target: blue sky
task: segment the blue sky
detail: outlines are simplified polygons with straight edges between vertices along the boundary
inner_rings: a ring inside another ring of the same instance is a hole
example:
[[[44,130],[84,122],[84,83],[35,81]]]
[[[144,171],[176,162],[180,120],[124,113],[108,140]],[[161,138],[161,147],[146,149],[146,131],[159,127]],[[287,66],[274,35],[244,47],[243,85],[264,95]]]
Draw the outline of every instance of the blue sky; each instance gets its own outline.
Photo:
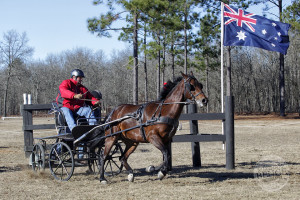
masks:
[[[113,51],[124,50],[130,44],[116,40],[118,34],[114,34],[114,37],[110,38],[98,37],[88,32],[87,25],[87,19],[105,13],[106,8],[102,6],[95,6],[92,4],[92,0],[0,0],[0,39],[2,41],[3,33],[13,29],[20,33],[26,32],[29,40],[29,46],[33,47],[35,50],[33,58],[37,60],[39,59],[44,60],[48,54],[60,54],[62,51],[71,50],[78,47],[84,47],[94,50],[92,51],[103,50],[107,57],[109,58]],[[261,8],[257,9],[253,8],[246,11],[261,15]],[[284,0],[283,3],[290,5],[291,0]]]
[[[96,16],[98,16],[105,11],[105,8],[100,6],[95,6],[92,4],[92,0],[0,0],[0,40],[2,40],[4,32],[13,29],[20,33],[26,32],[29,40],[29,46],[34,47],[35,51],[33,58],[44,60],[49,53],[56,54],[66,50],[71,50],[78,47],[84,47],[89,48],[95,51],[99,50],[103,50],[108,57],[111,54],[113,50],[120,50],[125,49],[128,45],[127,43],[118,41],[116,36],[112,38],[101,38],[88,32],[87,25],[87,19]]]

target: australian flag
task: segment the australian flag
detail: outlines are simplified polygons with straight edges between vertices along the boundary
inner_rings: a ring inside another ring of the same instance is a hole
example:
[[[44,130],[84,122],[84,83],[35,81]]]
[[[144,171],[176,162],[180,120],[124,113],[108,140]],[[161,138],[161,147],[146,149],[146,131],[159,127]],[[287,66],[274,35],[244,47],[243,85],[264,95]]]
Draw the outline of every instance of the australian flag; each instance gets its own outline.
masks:
[[[275,21],[256,15],[252,13],[246,12],[241,9],[235,8],[224,3],[224,46],[251,46],[266,49],[266,50],[279,52],[285,55],[289,46],[289,42],[288,31],[290,27],[290,24]]]

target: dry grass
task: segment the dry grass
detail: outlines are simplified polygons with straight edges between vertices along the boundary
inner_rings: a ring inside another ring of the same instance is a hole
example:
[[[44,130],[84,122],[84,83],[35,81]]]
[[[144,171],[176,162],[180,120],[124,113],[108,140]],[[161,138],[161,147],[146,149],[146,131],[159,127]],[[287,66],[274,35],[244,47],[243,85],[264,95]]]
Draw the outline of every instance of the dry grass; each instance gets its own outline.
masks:
[[[176,143],[172,145],[173,157],[173,171],[162,181],[157,180],[156,174],[149,174],[144,171],[145,167],[152,164],[159,164],[162,158],[159,151],[149,144],[141,144],[128,161],[135,170],[135,182],[130,183],[126,180],[127,174],[123,173],[118,176],[109,178],[110,185],[100,185],[97,175],[86,175],[86,167],[76,168],[74,174],[68,182],[60,182],[53,179],[48,168],[44,172],[37,174],[33,173],[28,167],[28,159],[24,157],[22,123],[22,119],[8,119],[0,122],[1,131],[0,136],[0,197],[8,199],[299,199],[300,193],[299,189],[300,183],[300,123],[299,119],[280,119],[273,117],[266,117],[262,118],[256,117],[240,117],[235,123],[236,170],[225,170],[225,153],[220,142],[201,143],[202,168],[193,168],[191,158],[191,147],[189,143]],[[282,158],[285,165],[270,169],[277,170],[275,175],[264,174],[263,179],[255,177],[255,171],[259,166],[259,161],[266,157],[271,158]],[[201,133],[221,133],[221,121],[201,121],[198,126]],[[52,118],[39,118],[34,120],[35,124],[52,123]],[[39,132],[35,135],[51,135],[56,133],[52,129],[43,132]],[[188,124],[183,121],[183,129],[178,134],[188,132]]]

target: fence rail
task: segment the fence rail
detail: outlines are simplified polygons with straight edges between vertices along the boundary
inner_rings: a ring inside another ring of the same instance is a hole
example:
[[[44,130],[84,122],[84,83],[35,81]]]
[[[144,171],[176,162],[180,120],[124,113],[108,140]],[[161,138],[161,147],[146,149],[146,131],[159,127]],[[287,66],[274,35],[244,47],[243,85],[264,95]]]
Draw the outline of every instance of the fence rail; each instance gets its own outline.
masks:
[[[23,121],[24,141],[24,146],[25,156],[28,157],[29,157],[33,149],[33,130],[50,129],[55,129],[55,125],[53,124],[47,124],[33,125],[33,116],[32,112],[35,111],[40,111],[44,110],[46,111],[51,109],[53,105],[49,104],[25,104],[20,106],[21,112],[23,116]]]
[[[225,113],[197,113],[197,109],[195,105],[191,104],[188,108],[188,114],[182,114],[178,120],[188,120],[190,124],[190,134],[180,135],[175,135],[172,140],[169,146],[169,150],[171,153],[171,143],[174,142],[191,142],[192,146],[192,157],[194,166],[201,166],[200,146],[199,142],[213,142],[220,141],[226,143],[226,169],[234,169],[235,160],[234,143],[234,120],[233,116],[234,110],[234,104],[232,95],[225,98]],[[21,109],[23,117],[24,144],[25,157],[28,157],[32,151],[33,147],[33,130],[50,129],[55,129],[55,124],[47,124],[33,125],[33,118],[32,111],[50,110],[53,106],[50,104],[35,104],[31,105],[25,104],[27,105],[21,105]],[[199,134],[198,129],[198,120],[219,120],[223,121],[224,125],[224,134]],[[171,155],[169,162],[170,163],[169,168],[172,169],[172,160]]]
[[[225,113],[190,113],[188,114],[181,114],[180,118],[178,119],[181,120],[225,120]]]
[[[225,152],[226,160],[226,169],[235,169],[235,162],[234,129],[234,96],[225,96],[225,113],[197,113],[197,109],[196,105],[192,104],[188,105],[188,114],[182,114],[178,120],[188,120],[190,124],[190,134],[180,135],[176,135],[172,138],[172,142],[191,142],[192,150],[192,154],[193,166],[197,167],[201,167],[200,142],[215,142],[220,141],[226,143],[226,154]],[[198,128],[198,120],[221,120],[223,123],[223,130],[224,134],[206,134],[200,133],[199,135]],[[172,169],[172,155],[169,160],[169,169]],[[170,142],[169,147],[169,151],[172,152],[171,143]]]

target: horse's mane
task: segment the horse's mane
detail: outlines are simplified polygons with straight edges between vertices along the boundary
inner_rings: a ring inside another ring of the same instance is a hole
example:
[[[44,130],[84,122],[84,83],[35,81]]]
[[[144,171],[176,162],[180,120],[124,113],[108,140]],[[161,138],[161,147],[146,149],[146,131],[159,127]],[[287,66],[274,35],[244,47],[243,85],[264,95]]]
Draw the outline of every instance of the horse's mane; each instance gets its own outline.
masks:
[[[173,89],[183,78],[184,77],[180,76],[176,78],[175,79],[173,83],[171,80],[168,80],[166,84],[163,87],[162,91],[160,92],[160,96],[158,100],[160,101],[165,100],[167,96]]]

